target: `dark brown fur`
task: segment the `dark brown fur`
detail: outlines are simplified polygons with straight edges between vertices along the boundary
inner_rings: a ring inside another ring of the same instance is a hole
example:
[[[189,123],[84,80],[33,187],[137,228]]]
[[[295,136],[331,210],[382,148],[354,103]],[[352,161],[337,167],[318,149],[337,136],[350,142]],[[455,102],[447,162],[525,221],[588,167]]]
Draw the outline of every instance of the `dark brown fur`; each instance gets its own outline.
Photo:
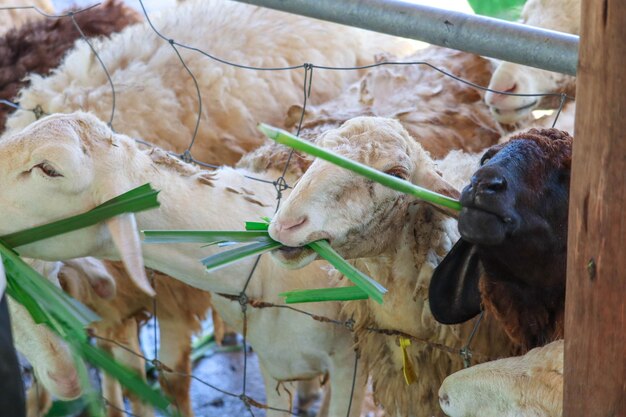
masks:
[[[504,148],[512,145],[517,141],[530,141],[538,146],[524,146],[522,168],[516,171],[510,171],[509,187],[518,187],[515,209],[527,219],[522,232],[499,245],[479,247],[480,258],[485,270],[479,285],[484,308],[493,314],[503,324],[508,335],[517,343],[528,349],[546,344],[563,337],[566,270],[568,193],[558,191],[557,183],[568,181],[571,164],[572,138],[565,132],[554,129],[532,129],[512,138],[511,142],[493,147],[487,152],[486,157],[494,156]],[[537,240],[548,240],[544,235],[536,236],[534,215],[550,226],[549,242],[544,244],[536,244]],[[544,209],[550,204],[550,209]],[[566,179],[559,178],[565,175]]]
[[[80,38],[80,34],[69,17],[61,18],[44,18],[29,22],[19,28],[7,32],[5,36],[0,39],[0,99],[11,100],[17,96],[19,90],[27,86],[28,82],[25,78],[30,72],[45,75],[59,65],[66,52],[73,46],[75,41]],[[99,6],[75,15],[76,22],[87,37],[107,36],[141,20],[140,16],[137,12],[125,5],[119,0],[110,0]],[[14,110],[10,107],[0,103],[0,133],[4,131],[7,115]]]

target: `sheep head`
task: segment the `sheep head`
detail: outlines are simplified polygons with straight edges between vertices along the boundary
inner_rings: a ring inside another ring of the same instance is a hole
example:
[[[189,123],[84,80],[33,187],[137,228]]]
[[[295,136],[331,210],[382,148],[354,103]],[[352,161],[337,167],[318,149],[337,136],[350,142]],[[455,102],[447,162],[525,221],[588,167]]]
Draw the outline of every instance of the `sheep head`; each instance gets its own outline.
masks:
[[[512,93],[527,94],[538,94],[558,92],[568,90],[574,83],[574,78],[566,75],[507,62],[501,62],[493,73],[489,86],[490,89]],[[522,14],[522,23],[532,26],[578,35],[580,28],[580,0],[530,0],[525,4]],[[511,96],[488,92],[485,96],[485,100],[495,118],[500,122],[510,124],[531,118],[531,111],[539,106],[542,97],[522,96]]]
[[[456,372],[446,378],[439,390],[439,399],[442,410],[450,417],[468,417],[472,416],[491,417],[516,417],[521,416],[530,417],[562,415],[563,375],[563,339],[542,347],[534,349],[523,356],[512,357],[479,364]]]
[[[269,229],[270,236],[289,247],[274,252],[275,258],[287,267],[301,267],[315,259],[315,255],[303,246],[313,241],[327,239],[335,250],[347,259],[378,255],[390,249],[397,234],[403,228],[409,205],[413,201],[412,197],[393,190],[325,161],[315,160],[274,217]],[[398,122],[392,119],[373,117],[357,117],[346,122],[339,128],[327,131],[316,141],[319,145],[339,154],[395,176],[444,194],[458,196],[458,191],[442,179],[429,156]]]
[[[448,324],[460,323],[479,313],[482,305],[501,321],[512,340],[527,348],[541,345],[561,335],[565,289],[569,187],[572,139],[567,133],[554,129],[530,130],[512,137],[510,142],[492,147],[484,154],[479,168],[461,194],[462,210],[459,217],[459,229],[462,238],[439,265],[432,278],[429,291],[431,311],[438,321]]]
[[[5,181],[0,192],[0,210],[4,214],[0,223],[0,233],[5,234],[47,223],[87,211],[104,202],[138,185],[139,180],[132,170],[136,148],[130,139],[115,133],[102,122],[90,114],[79,112],[70,114],[57,114],[46,117],[28,126],[22,131],[6,136],[0,144],[0,174]],[[110,219],[105,223],[19,247],[21,255],[42,259],[53,260],[67,259],[91,255],[103,257],[121,257],[135,283],[148,294],[154,294],[145,275],[134,215],[126,214]]]
[[[572,138],[565,132],[554,129],[530,130],[513,137],[510,142],[492,147],[482,157],[481,166],[472,177],[469,185],[465,187],[461,195],[462,210],[459,219],[459,231],[465,240],[490,249],[514,247],[513,253],[520,254],[521,246],[535,253],[553,253],[564,249],[567,238],[567,221]]]

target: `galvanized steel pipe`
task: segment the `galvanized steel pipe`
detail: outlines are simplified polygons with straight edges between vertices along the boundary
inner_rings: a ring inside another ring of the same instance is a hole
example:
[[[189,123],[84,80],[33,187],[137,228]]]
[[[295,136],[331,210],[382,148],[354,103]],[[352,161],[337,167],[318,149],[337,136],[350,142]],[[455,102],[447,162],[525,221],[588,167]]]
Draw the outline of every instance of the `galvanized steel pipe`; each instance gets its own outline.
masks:
[[[578,36],[551,31],[486,17],[473,15],[395,0],[236,0],[242,2],[338,23],[412,39],[512,62],[558,72],[575,75],[578,57]]]

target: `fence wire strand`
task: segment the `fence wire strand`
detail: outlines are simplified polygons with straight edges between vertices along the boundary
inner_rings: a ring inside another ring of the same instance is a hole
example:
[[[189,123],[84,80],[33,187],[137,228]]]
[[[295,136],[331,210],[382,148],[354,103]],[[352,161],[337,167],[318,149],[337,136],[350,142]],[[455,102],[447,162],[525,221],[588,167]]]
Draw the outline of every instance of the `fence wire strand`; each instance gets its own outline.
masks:
[[[198,101],[197,115],[194,129],[188,148],[181,154],[173,152],[167,153],[186,162],[196,164],[205,168],[218,170],[219,166],[200,161],[193,157],[192,149],[197,137],[201,122],[203,109],[201,88],[196,77],[186,63],[178,48],[194,52],[221,64],[252,71],[283,71],[304,70],[302,90],[302,108],[295,134],[300,135],[305,117],[308,100],[312,92],[314,70],[341,71],[350,71],[372,69],[383,66],[405,66],[414,65],[425,66],[461,83],[481,91],[510,96],[543,98],[548,97],[559,97],[559,106],[554,115],[553,127],[555,126],[566,102],[575,100],[564,93],[518,93],[494,90],[464,79],[426,61],[386,61],[365,65],[350,67],[337,67],[318,65],[311,63],[281,67],[257,67],[229,61],[198,48],[178,42],[159,31],[154,25],[144,5],[143,0],[138,0],[146,22],[158,37],[171,46],[184,71],[188,73],[193,82]],[[120,342],[90,332],[90,336],[98,340],[112,344],[154,365],[157,372],[168,385],[167,374],[187,377],[219,393],[240,400],[250,415],[254,417],[253,408],[271,410],[296,415],[293,411],[275,408],[254,399],[247,394],[248,364],[248,306],[255,309],[269,308],[286,309],[309,317],[313,320],[344,328],[353,333],[358,325],[352,319],[340,320],[311,313],[299,308],[283,304],[277,304],[249,298],[246,292],[262,257],[257,255],[243,288],[239,294],[215,294],[240,304],[243,322],[242,342],[243,346],[243,373],[241,393],[229,392],[196,376],[171,369],[159,361],[158,347],[159,340],[165,336],[157,337],[158,325],[158,315],[156,298],[153,303],[154,349],[154,358],[150,359]],[[472,358],[478,358],[482,361],[495,359],[471,350],[470,345],[479,327],[483,317],[481,312],[466,343],[459,349],[416,337],[394,329],[384,329],[373,327],[365,327],[367,331],[394,337],[406,337],[417,343],[454,355],[459,355],[468,367]],[[0,12],[6,10],[33,9],[46,18],[70,18],[81,39],[86,42],[102,68],[110,85],[112,97],[110,118],[108,124],[112,129],[116,108],[116,93],[114,83],[106,65],[75,19],[75,15],[99,7],[100,2],[91,6],[61,14],[49,14],[34,6],[12,6],[0,7]],[[292,188],[285,178],[295,151],[291,149],[281,175],[273,181],[246,175],[248,179],[273,186],[276,191],[276,211],[278,211],[285,190]],[[0,104],[18,110],[32,112],[37,119],[48,114],[42,106],[38,105],[32,109],[23,108],[19,103],[0,98]],[[354,370],[347,414],[349,417],[356,383],[360,356],[359,351],[355,350]],[[125,409],[119,408],[103,397],[104,405],[132,417],[136,416]],[[140,138],[133,139],[144,146],[155,148],[155,145]],[[39,383],[33,378],[37,396],[39,400]],[[156,282],[152,271],[151,276],[152,284],[156,292]],[[174,404],[179,411],[178,400],[174,397]]]

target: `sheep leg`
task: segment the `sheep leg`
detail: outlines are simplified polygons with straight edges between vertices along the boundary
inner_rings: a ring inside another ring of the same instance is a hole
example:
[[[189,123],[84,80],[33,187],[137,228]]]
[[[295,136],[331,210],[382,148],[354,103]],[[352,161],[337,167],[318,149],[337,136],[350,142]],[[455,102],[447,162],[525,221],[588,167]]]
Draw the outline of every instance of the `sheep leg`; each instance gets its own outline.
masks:
[[[125,408],[122,390],[120,384],[106,373],[101,373],[102,394],[104,399],[111,405],[107,408],[107,417],[123,417],[123,411]],[[101,339],[97,339],[97,345],[114,357],[114,345]],[[109,334],[107,332],[103,332],[103,337],[109,338]]]
[[[117,326],[111,329],[107,338],[115,340],[132,351],[141,354],[138,337],[138,328],[136,319],[132,317],[123,321]],[[145,370],[145,362],[143,358],[119,346],[109,343],[108,348],[116,360],[125,365],[135,372],[142,380],[146,381]],[[105,398],[118,408],[125,409],[120,388],[119,383],[104,373],[102,378],[105,392]],[[140,401],[133,394],[127,394],[130,400],[133,414],[143,417],[154,417],[154,411],[152,407]],[[112,417],[113,408],[109,406],[109,417]]]
[[[351,354],[343,358],[336,358],[332,365],[330,372],[330,392],[326,394],[331,396],[328,411],[328,416],[346,416],[348,411],[348,407],[350,407],[350,417],[359,417],[361,410],[364,397],[367,376],[364,370],[364,365],[362,361],[358,363],[356,370],[356,376],[354,367],[355,359],[355,352],[350,351]]]
[[[26,399],[27,417],[38,417],[45,416],[51,407],[52,405],[52,398],[48,390],[33,377],[33,382],[26,394]]]
[[[312,410],[320,398],[321,394],[321,387],[319,379],[318,377],[307,380],[302,380],[297,382],[297,403],[300,413],[305,412],[305,415],[310,415]]]
[[[162,372],[159,373],[159,379],[160,385],[165,394],[172,399],[172,405],[177,408],[184,417],[194,417],[190,399],[191,371],[191,337],[193,332],[190,326],[186,326],[183,319],[177,319],[169,320],[164,318],[159,321],[159,327],[161,336],[161,342],[159,351],[161,363],[174,370],[174,373]]]
[[[293,415],[286,411],[292,410],[293,396],[289,393],[296,393],[297,388],[293,382],[280,381],[276,379],[267,371],[267,367],[263,364],[263,360],[259,356],[259,363],[261,372],[264,380],[266,396],[266,404],[275,409],[267,409],[266,417],[288,417]]]

